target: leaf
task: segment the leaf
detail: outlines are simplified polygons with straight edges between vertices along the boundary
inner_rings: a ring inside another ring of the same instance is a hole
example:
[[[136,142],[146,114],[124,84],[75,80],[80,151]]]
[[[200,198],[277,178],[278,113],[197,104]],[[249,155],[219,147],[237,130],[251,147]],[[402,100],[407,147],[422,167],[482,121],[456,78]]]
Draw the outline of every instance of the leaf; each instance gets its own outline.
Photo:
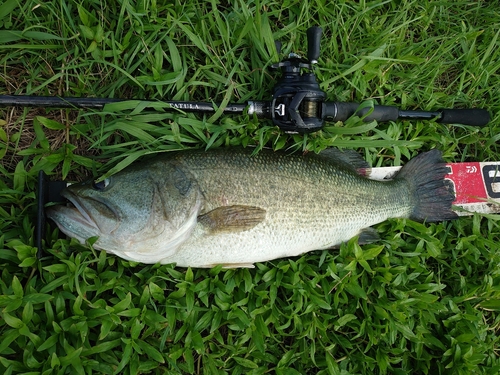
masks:
[[[139,150],[141,151],[137,151],[130,154],[112,168],[105,174],[101,177],[96,180],[96,182],[99,182],[116,173],[117,173],[125,168],[131,164],[140,157],[148,153],[147,150]]]
[[[7,313],[10,312],[17,310],[23,304],[23,300],[18,298],[14,299],[10,299],[11,302],[5,304],[5,306],[2,311]]]
[[[8,43],[17,41],[25,39],[30,39],[38,41],[54,40],[58,40],[63,41],[67,39],[49,33],[36,31],[29,31],[21,32],[23,31],[5,30],[0,30],[0,43]],[[46,48],[49,47],[45,45],[42,47]]]
[[[381,246],[377,246],[364,251],[362,255],[363,259],[367,260],[371,260],[376,258],[382,251],[384,249],[384,245],[379,245]]]
[[[195,285],[194,291],[195,293],[204,292],[208,291],[208,290],[210,283],[210,279],[207,278],[199,282]]]
[[[90,26],[90,23],[89,16],[85,8],[80,4],[79,3],[77,7],[78,10],[78,14],[80,19],[86,27]]]
[[[119,302],[115,305],[113,307],[113,311],[114,313],[118,313],[128,308],[128,307],[131,303],[132,298],[130,292],[126,295],[125,299]]]
[[[372,130],[376,128],[378,124],[375,120],[370,122],[362,125],[358,125],[350,127],[332,127],[330,131],[333,134],[340,134],[344,135],[355,134],[363,134]]]
[[[104,31],[101,25],[99,23],[96,27],[95,36],[94,34],[94,39],[97,43],[101,43],[103,41],[104,37]]]
[[[500,311],[500,299],[496,299],[492,298],[493,299],[487,299],[479,303],[479,307],[486,310],[491,311]]]
[[[116,369],[115,370],[114,374],[120,374],[121,372],[130,361],[133,350],[133,347],[131,343],[127,343],[124,350],[123,351],[123,355],[121,356],[121,360]]]
[[[206,55],[210,55],[210,53],[205,42],[203,41],[201,37],[194,33],[190,30],[183,24],[175,19],[171,19],[182,31],[191,41],[196,47],[203,51]]]
[[[201,318],[199,318],[194,327],[193,330],[199,332],[205,329],[209,326],[213,319],[214,312],[212,311],[208,311],[203,314]]]
[[[82,25],[79,25],[79,27],[82,33],[85,38],[90,40],[94,40],[94,32],[90,27]]]
[[[58,342],[59,336],[56,334],[54,334],[44,341],[37,349],[38,352],[43,351],[48,349],[54,346]]]
[[[63,366],[68,366],[74,364],[74,361],[79,358],[83,350],[83,347],[76,349],[70,347],[66,349],[66,351],[67,355],[59,358],[60,361]]]
[[[64,284],[67,282],[69,276],[68,275],[64,275],[52,281],[45,285],[40,291],[41,293],[45,293],[50,292],[55,289]]]
[[[88,349],[86,349],[81,352],[81,356],[86,357],[91,356],[97,353],[105,353],[116,347],[121,345],[123,340],[119,339],[109,341],[105,342],[95,345]],[[79,348],[82,349],[84,348]]]
[[[339,366],[335,360],[329,352],[328,351],[325,355],[326,360],[328,368],[330,374],[339,374],[340,372]]]
[[[162,86],[178,82],[182,78],[182,74],[179,72],[171,72],[160,75],[154,76],[150,76],[146,75],[137,77],[137,81],[143,83],[147,85],[156,86]]]
[[[24,189],[25,184],[26,180],[26,172],[24,168],[24,164],[22,160],[17,163],[14,174],[14,190],[21,191],[25,190]]]
[[[24,294],[24,292],[21,284],[17,276],[14,276],[12,280],[12,284],[11,284],[14,294],[17,298],[23,298]]]
[[[192,374],[194,371],[195,366],[194,363],[194,359],[192,351],[188,349],[184,349],[183,353],[184,359],[188,368],[188,373]]]
[[[262,353],[266,353],[265,352],[266,347],[264,337],[258,330],[253,330],[252,333],[252,339],[258,351]]]
[[[138,339],[137,343],[144,351],[149,357],[160,363],[165,363],[165,361],[162,355],[159,351],[149,344],[144,341]]]
[[[156,325],[160,323],[164,323],[169,320],[169,315],[172,310],[168,309],[167,308],[166,315],[167,316],[160,315],[160,314],[156,312],[148,309],[144,315],[144,319],[147,325]],[[175,313],[173,313],[174,319],[175,317]]]
[[[194,277],[193,272],[191,267],[188,267],[186,271],[185,278],[186,281],[189,282],[193,282]]]
[[[201,335],[198,331],[192,331],[191,333],[190,331],[191,337],[192,348],[199,354],[201,354],[204,352],[205,348],[202,336]]]
[[[24,324],[21,320],[16,317],[11,315],[8,313],[2,313],[1,312],[0,317],[1,315],[6,324],[13,328],[19,329],[20,328],[24,326]]]
[[[54,264],[47,266],[43,267],[43,269],[49,272],[54,273],[65,273],[67,269],[67,265],[66,265],[62,263],[57,263],[59,264]]]
[[[248,327],[250,325],[250,321],[247,315],[240,309],[236,307],[234,307],[228,314],[227,318],[229,320],[235,317],[236,318],[244,325],[242,326],[240,324],[240,327]]]
[[[37,258],[35,257],[31,257],[24,259],[19,265],[19,267],[30,267],[34,265],[37,261]]]
[[[438,240],[430,242],[426,242],[426,248],[428,251],[430,256],[434,258],[438,257],[441,255],[441,251],[442,245],[440,244]]]
[[[33,309],[33,305],[29,302],[27,302],[24,307],[22,314],[22,321],[26,324],[28,324],[31,320],[33,318],[33,314],[34,310]]]
[[[400,323],[397,323],[396,321],[395,325],[398,331],[402,333],[404,337],[411,341],[415,341],[417,340],[417,336],[412,332],[410,328]]]
[[[17,0],[5,0],[0,6],[0,21],[2,20],[10,14],[12,13],[15,8],[19,6],[19,1]]]
[[[3,353],[10,345],[10,344],[20,336],[20,334],[18,329],[13,329],[9,330],[6,330],[1,333],[3,333],[0,337],[0,353]]]
[[[21,244],[23,245],[18,245],[14,246],[14,248],[17,252],[17,253],[19,260],[24,260],[31,257],[36,256],[37,249],[34,247],[27,245]]]
[[[344,326],[351,321],[356,320],[357,320],[357,317],[355,315],[351,314],[345,314],[345,315],[339,318],[336,325],[335,326],[335,330],[337,330],[342,327]]]
[[[96,42],[94,41],[92,41],[88,48],[87,47],[86,53],[91,53],[95,52],[98,48],[98,46]],[[94,59],[98,60],[99,59],[94,56],[93,55]]]
[[[318,297],[313,294],[310,294],[309,296],[312,302],[318,306],[323,309],[330,310],[331,310],[331,306],[325,301],[322,299]]]
[[[116,314],[119,316],[128,317],[136,317],[140,315],[141,315],[141,309],[139,308],[132,308],[130,309],[124,310]]]
[[[182,61],[177,47],[170,37],[165,37],[165,40],[167,44],[168,48],[168,55],[171,61],[172,65],[173,71],[180,71],[182,68]]]
[[[65,130],[66,128],[66,126],[62,124],[57,121],[40,116],[36,116],[36,120],[38,121],[44,126],[49,129],[54,130]]]
[[[246,368],[249,368],[254,369],[258,368],[258,365],[252,361],[244,358],[238,357],[233,357],[234,360],[240,365]]]
[[[139,336],[145,325],[142,323],[141,323],[139,319],[135,319],[132,324],[132,326],[130,330],[130,333],[132,340],[136,340],[140,337]]]
[[[358,298],[365,299],[366,301],[367,297],[366,292],[361,288],[357,282],[353,281],[349,282],[351,283],[345,285],[344,289],[352,295]]]
[[[163,303],[165,300],[165,291],[156,284],[154,282],[150,282],[149,285],[150,294],[152,298],[161,303]]]
[[[158,72],[158,75],[163,69],[163,50],[161,44],[157,44],[154,50],[154,61],[153,66],[154,70]]]
[[[257,330],[261,336],[270,337],[270,333],[269,329],[262,316],[263,315],[257,315],[254,320],[254,323]]]
[[[209,123],[213,123],[218,120],[220,116],[224,113],[224,110],[228,104],[231,98],[236,84],[232,81],[226,91],[226,93],[222,101],[214,114],[207,120]]]

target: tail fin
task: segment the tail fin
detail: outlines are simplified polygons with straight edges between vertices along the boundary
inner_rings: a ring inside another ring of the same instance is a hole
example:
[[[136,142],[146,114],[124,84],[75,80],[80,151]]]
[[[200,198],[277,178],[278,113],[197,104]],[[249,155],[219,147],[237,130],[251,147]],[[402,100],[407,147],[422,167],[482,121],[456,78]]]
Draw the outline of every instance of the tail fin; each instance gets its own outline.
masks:
[[[459,216],[451,209],[452,203],[455,199],[455,194],[452,184],[445,180],[444,178],[448,171],[440,151],[434,148],[433,150],[423,153],[412,159],[404,166],[396,176],[395,179],[404,179],[408,182],[416,203],[415,207],[410,217],[411,220],[431,222],[454,219]]]

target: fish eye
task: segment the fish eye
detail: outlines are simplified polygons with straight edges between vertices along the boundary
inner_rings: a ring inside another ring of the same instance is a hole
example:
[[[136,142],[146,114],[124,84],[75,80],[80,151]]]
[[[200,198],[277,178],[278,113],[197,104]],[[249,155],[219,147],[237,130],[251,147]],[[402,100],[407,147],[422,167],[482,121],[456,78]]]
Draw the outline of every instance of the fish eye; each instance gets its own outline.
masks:
[[[92,184],[92,187],[96,190],[104,190],[109,184],[109,179],[105,179],[103,180],[98,182],[94,181]]]

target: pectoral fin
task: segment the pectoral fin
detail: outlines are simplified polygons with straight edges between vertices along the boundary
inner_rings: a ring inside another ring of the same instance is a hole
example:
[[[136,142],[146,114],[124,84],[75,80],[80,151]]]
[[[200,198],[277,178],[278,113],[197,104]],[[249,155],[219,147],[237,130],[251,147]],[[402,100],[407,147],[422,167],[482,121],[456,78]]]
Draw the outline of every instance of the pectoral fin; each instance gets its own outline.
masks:
[[[219,233],[224,232],[228,233],[233,232],[238,232],[248,230],[254,227],[260,223],[265,219],[266,210],[258,207],[239,205],[229,206],[219,207],[209,212],[198,217],[198,222],[205,226],[211,233]]]

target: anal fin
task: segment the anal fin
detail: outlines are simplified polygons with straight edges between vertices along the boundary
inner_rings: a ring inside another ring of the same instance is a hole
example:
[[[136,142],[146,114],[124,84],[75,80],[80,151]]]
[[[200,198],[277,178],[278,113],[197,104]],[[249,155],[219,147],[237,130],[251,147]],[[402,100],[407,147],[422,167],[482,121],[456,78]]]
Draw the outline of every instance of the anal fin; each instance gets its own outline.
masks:
[[[214,264],[203,266],[206,268],[213,268],[219,266],[221,266],[222,269],[227,269],[246,268],[255,268],[254,264],[250,263],[223,263],[221,264]]]
[[[361,230],[359,236],[358,242],[360,245],[373,243],[379,241],[380,237],[375,229],[371,227],[369,227]]]

